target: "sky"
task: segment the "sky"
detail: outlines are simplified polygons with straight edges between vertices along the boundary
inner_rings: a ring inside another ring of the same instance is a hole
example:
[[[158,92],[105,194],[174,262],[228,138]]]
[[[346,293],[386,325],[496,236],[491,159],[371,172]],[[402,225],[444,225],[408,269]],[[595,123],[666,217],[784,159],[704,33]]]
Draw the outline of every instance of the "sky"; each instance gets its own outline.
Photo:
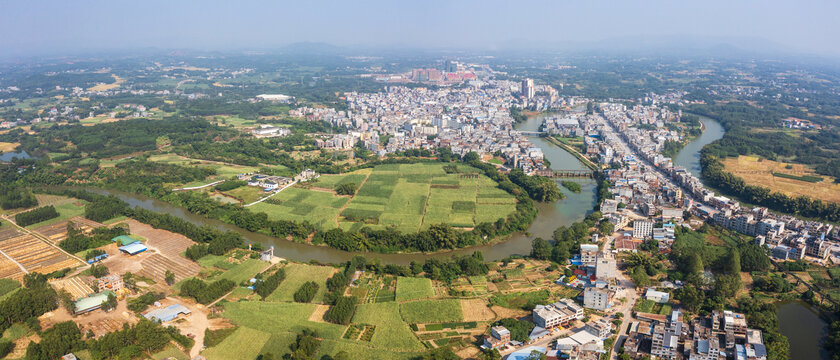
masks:
[[[450,0],[256,1],[218,1],[208,0],[76,1],[56,0],[20,1],[0,0],[0,55],[79,54],[88,51],[127,50],[147,48],[205,50],[268,50],[299,42],[319,42],[348,47],[390,47],[430,49],[502,50],[520,46],[554,48],[608,45],[611,39],[619,39],[630,45],[640,41],[663,38],[688,42],[707,38],[720,42],[739,38],[741,44],[772,47],[776,51],[819,55],[840,56],[840,0],[701,0],[562,0],[544,1]]]

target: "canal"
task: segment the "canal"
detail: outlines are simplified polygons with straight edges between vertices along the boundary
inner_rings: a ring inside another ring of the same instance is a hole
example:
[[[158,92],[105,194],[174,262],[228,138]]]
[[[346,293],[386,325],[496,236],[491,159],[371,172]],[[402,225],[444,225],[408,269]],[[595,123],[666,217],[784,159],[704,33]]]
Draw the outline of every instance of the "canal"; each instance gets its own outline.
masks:
[[[538,203],[539,214],[526,233],[513,233],[507,241],[455,250],[428,254],[388,254],[357,252],[348,252],[324,246],[314,246],[285,240],[258,233],[251,232],[223,222],[190,213],[183,209],[159,200],[136,194],[106,189],[92,188],[87,190],[102,194],[114,194],[132,206],[172,215],[198,225],[206,225],[222,230],[239,232],[248,243],[259,243],[266,247],[274,246],[276,255],[287,259],[305,262],[312,260],[327,263],[337,263],[349,260],[355,255],[362,255],[371,258],[379,258],[385,263],[391,263],[407,265],[412,261],[424,262],[427,258],[469,254],[475,251],[482,251],[486,260],[497,260],[513,255],[526,255],[530,253],[532,239],[539,237],[550,239],[557,227],[583,220],[588,213],[592,211],[596,201],[596,185],[593,179],[571,179],[581,184],[583,190],[579,193],[574,193],[560,186],[566,198],[553,203]],[[587,169],[575,157],[558,147],[537,136],[528,137],[537,146],[541,148],[553,169],[582,170]],[[537,131],[542,121],[542,117],[534,117],[515,126],[519,130]]]

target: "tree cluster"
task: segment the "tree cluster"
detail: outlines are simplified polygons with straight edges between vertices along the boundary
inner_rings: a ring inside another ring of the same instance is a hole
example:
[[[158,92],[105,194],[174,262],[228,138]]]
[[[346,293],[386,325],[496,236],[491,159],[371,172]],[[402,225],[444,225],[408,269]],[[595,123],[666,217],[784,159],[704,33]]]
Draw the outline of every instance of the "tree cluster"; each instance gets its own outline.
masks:
[[[54,206],[50,205],[41,207],[28,211],[16,214],[15,217],[15,223],[21,226],[26,226],[44,221],[58,217],[59,215]]]
[[[198,302],[206,305],[218,299],[233,289],[236,285],[234,282],[228,279],[220,279],[209,284],[200,279],[195,278],[191,278],[184,281],[181,287],[180,295],[194,298]]]

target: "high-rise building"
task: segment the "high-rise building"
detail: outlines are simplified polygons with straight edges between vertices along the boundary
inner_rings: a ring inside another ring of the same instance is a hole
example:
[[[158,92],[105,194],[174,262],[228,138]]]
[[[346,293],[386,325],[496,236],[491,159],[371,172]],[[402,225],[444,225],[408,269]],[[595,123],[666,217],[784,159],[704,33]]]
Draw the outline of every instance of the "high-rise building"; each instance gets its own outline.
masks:
[[[532,99],[535,95],[535,91],[533,79],[528,78],[521,81],[521,94],[524,98],[528,99]]]

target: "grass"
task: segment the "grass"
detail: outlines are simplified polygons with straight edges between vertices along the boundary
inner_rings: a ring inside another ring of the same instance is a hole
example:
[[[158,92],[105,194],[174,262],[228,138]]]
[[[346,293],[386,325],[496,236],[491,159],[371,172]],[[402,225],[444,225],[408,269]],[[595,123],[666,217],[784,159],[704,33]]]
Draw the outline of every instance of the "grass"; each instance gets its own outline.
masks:
[[[490,304],[512,309],[521,309],[526,307],[530,304],[545,304],[549,303],[550,292],[547,290],[540,290],[542,291],[526,292],[494,295],[490,300]]]
[[[400,304],[400,311],[404,320],[409,323],[430,323],[447,322],[462,321],[463,317],[460,300],[456,299],[446,299],[444,300],[422,300],[404,303]]]
[[[773,176],[785,178],[813,183],[821,182],[824,179],[821,177],[808,175],[800,176],[790,174],[771,172]]]
[[[399,277],[397,281],[395,300],[398,301],[403,301],[427,298],[435,295],[434,290],[430,279],[426,278],[402,277]]]
[[[274,292],[267,297],[266,301],[282,301],[289,302],[293,301],[293,293],[299,289],[301,285],[307,281],[315,281],[319,286],[318,290],[312,301],[314,303],[319,303],[323,301],[323,297],[326,291],[326,281],[336,269],[331,267],[292,263],[285,267],[286,277],[280,284]]]
[[[270,338],[272,334],[246,327],[240,327],[232,334],[226,338],[217,346],[208,349],[202,353],[208,360],[219,359],[254,359],[259,355],[262,348]]]
[[[225,311],[222,315],[240,326],[256,329],[272,334],[287,332],[295,333],[307,328],[317,331],[322,338],[339,339],[345,332],[347,326],[321,322],[314,322],[308,320],[317,305],[305,303],[277,303],[257,301],[244,301],[242,302],[229,302],[224,304]]]
[[[642,299],[634,306],[634,310],[635,310],[639,312],[650,313],[655,305],[655,302],[652,300]]]
[[[267,267],[268,263],[255,259],[248,259],[241,263],[237,264],[231,269],[216,277],[212,280],[228,279],[233,281],[238,284],[252,278],[258,273]]]
[[[167,346],[165,349],[157,353],[152,354],[151,358],[155,360],[173,359],[182,360],[189,360],[190,358],[189,356],[180,350],[173,346]]]
[[[408,351],[418,351],[423,350],[423,346],[400,316],[400,304],[393,302],[385,303],[363,304],[359,305],[353,319],[353,323],[376,325],[376,329],[371,340],[371,345],[378,348]]]
[[[267,341],[259,353],[264,354],[273,354],[275,359],[279,359],[284,354],[291,352],[290,347],[296,340],[296,334],[291,332],[285,332],[281,333],[272,334],[268,342]]]
[[[31,229],[64,221],[76,216],[80,216],[84,215],[84,207],[85,201],[79,200],[79,206],[76,201],[62,203],[54,205],[55,208],[59,215],[58,217],[26,226],[27,229]]]
[[[17,280],[7,279],[3,278],[5,279],[0,279],[0,299],[14,290],[20,288],[21,284]]]
[[[2,338],[12,341],[16,340],[27,335],[29,330],[25,325],[18,323],[13,324],[7,329],[2,333]]]

